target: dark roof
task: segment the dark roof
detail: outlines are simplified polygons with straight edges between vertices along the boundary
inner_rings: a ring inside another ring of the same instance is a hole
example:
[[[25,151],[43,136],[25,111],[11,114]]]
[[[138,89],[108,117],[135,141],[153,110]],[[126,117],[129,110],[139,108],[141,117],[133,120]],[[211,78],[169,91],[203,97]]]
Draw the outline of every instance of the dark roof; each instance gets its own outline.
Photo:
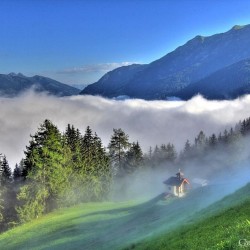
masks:
[[[181,185],[184,181],[188,183],[189,184],[188,180],[185,178],[181,178],[181,179],[177,177],[170,177],[170,178],[164,181],[163,183],[167,185],[174,186],[181,186]]]

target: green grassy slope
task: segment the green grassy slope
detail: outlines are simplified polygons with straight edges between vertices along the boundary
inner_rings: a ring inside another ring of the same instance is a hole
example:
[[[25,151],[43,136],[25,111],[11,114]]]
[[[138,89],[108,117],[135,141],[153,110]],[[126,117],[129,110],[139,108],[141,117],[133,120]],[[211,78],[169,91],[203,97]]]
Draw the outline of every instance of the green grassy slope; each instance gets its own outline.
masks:
[[[250,193],[250,184],[244,190],[230,196],[204,210],[202,210],[225,195],[219,192],[217,187],[211,186],[194,190],[184,198],[164,201],[162,194],[146,202],[139,201],[112,203],[110,202],[85,204],[72,208],[60,210],[31,222],[8,231],[0,235],[0,249],[8,250],[9,249],[68,249],[121,249],[132,246],[142,248],[151,246],[151,239],[154,246],[158,236],[163,235],[160,242],[165,246],[163,240],[167,237],[162,233],[167,234],[174,230],[177,230],[179,226],[193,224],[206,219],[205,213],[211,216],[218,214],[226,209],[226,207],[236,205],[246,201]],[[144,241],[146,245],[142,244],[137,244]],[[242,215],[247,212],[242,210]],[[168,235],[176,236],[172,233]]]
[[[226,197],[220,201],[215,203],[207,208],[202,210],[195,215],[197,219],[196,223],[187,224],[169,233],[164,233],[159,236],[151,238],[140,243],[129,247],[126,249],[158,249],[180,250],[189,249],[195,250],[206,249],[250,249],[250,184],[231,195]],[[245,239],[249,242],[248,245],[243,247],[239,245],[239,239]],[[188,221],[192,223],[193,218]]]

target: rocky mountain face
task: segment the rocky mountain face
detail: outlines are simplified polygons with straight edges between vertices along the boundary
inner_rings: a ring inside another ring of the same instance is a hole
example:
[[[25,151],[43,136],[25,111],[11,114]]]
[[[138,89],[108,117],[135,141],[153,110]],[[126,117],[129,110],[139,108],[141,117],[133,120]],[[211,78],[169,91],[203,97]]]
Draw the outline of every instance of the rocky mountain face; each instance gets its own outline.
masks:
[[[114,97],[119,96],[124,94],[125,89],[129,82],[133,80],[134,76],[144,70],[147,66],[145,65],[134,64],[132,65],[120,67],[109,72],[104,75],[98,82],[89,85],[80,93],[82,94],[99,95],[107,97]]]
[[[219,96],[222,98],[231,98],[237,96],[237,93],[247,93],[249,88],[247,87],[247,80],[248,70],[244,71],[244,77],[245,81],[243,85],[238,70],[246,69],[243,62],[247,62],[250,57],[250,24],[243,26],[235,26],[230,30],[224,33],[217,34],[207,37],[197,36],[167,55],[147,65],[132,65],[119,68],[107,73],[97,82],[86,87],[80,94],[102,95],[108,97],[115,97],[118,95],[126,95],[134,98],[153,99],[165,99],[170,96],[179,96],[186,99],[201,90],[197,86],[202,84],[203,94],[215,99]],[[205,90],[210,88],[213,83],[213,93],[207,94]],[[229,73],[229,69],[231,75],[230,79],[232,83],[229,83],[225,74]],[[225,79],[219,84],[218,74]],[[185,87],[187,89],[185,94]],[[190,90],[194,88],[193,92]]]
[[[246,59],[229,66],[217,71],[209,76],[204,78],[197,82],[191,84],[182,90],[175,94],[182,99],[186,100],[191,98],[197,94],[202,94],[205,98],[210,99],[229,99],[236,98],[240,96],[245,94],[250,93],[250,59]]]
[[[31,88],[33,88],[34,91],[39,92],[44,92],[44,91],[50,94],[58,96],[67,96],[79,94],[80,90],[65,84],[59,82],[49,78],[36,75],[37,76],[30,77],[24,76],[24,75],[20,73],[16,74],[15,73],[11,73],[9,74],[0,74],[0,95],[2,96],[13,97]]]

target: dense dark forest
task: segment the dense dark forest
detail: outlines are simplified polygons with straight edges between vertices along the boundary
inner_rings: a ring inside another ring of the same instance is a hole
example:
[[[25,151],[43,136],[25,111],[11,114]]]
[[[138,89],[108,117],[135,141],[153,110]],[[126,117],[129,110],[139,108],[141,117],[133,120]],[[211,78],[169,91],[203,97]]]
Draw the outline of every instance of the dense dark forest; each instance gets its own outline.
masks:
[[[239,155],[246,149],[242,140],[250,133],[250,118],[240,122],[233,128],[217,135],[213,134],[207,137],[201,130],[193,142],[187,140],[181,152],[177,152],[174,145],[170,143],[150,147],[147,153],[143,153],[139,142],[130,142],[129,137],[122,129],[114,129],[108,147],[104,147],[100,138],[88,126],[82,136],[80,130],[69,124],[63,134],[59,130],[51,121],[46,120],[41,124],[36,133],[32,135],[29,143],[25,151],[25,157],[17,164],[12,172],[5,155],[1,155],[0,162],[0,232],[19,224],[32,220],[55,209],[75,205],[79,203],[109,200],[113,189],[124,177],[129,178],[143,170],[157,171],[168,169],[171,173],[181,166],[190,166],[190,170],[195,171],[202,166],[210,166],[210,173],[226,167],[231,168]],[[223,157],[223,167],[221,162]]]

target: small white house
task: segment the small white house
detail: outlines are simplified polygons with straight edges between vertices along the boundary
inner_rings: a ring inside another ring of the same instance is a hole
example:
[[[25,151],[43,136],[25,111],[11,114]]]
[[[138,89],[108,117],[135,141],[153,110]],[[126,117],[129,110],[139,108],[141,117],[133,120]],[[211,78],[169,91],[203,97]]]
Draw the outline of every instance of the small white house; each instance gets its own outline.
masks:
[[[187,185],[189,185],[190,184],[188,180],[188,179],[183,177],[183,172],[182,174],[180,170],[179,171],[176,175],[176,177],[171,177],[165,181],[163,182],[166,186],[166,194],[168,195],[172,195],[176,196],[181,197],[186,194],[187,189]]]

